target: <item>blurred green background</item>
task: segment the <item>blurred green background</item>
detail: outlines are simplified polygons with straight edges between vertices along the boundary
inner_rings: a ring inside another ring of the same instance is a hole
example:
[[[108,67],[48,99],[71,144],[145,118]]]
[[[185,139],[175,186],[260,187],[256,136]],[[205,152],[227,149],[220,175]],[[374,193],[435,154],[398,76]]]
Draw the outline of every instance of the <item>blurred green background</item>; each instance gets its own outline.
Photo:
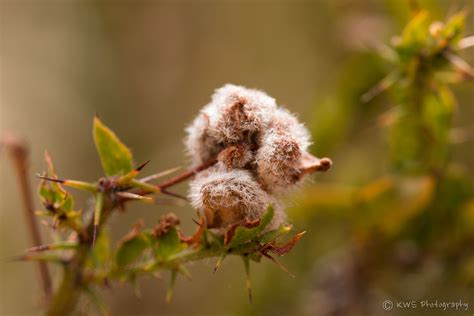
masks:
[[[0,133],[12,132],[25,138],[30,146],[31,182],[36,185],[35,173],[44,170],[42,155],[46,148],[51,153],[60,176],[74,179],[93,180],[102,174],[91,136],[92,118],[95,112],[131,147],[138,161],[152,160],[146,171],[152,172],[186,164],[182,142],[185,126],[209,100],[213,90],[228,82],[264,90],[301,118],[313,132],[314,140],[313,153],[333,158],[334,166],[330,172],[313,176],[313,180],[287,197],[289,218],[298,230],[309,231],[292,252],[281,260],[297,277],[291,278],[269,262],[252,265],[254,302],[249,304],[244,286],[244,273],[239,258],[228,258],[217,275],[212,275],[213,260],[194,263],[190,268],[194,280],[178,280],[172,304],[163,303],[167,280],[140,279],[141,299],[134,296],[132,288],[116,286],[103,292],[115,315],[472,315],[474,311],[474,243],[472,239],[442,237],[463,230],[474,232],[473,161],[472,139],[474,92],[472,82],[455,85],[454,90],[458,105],[452,126],[471,128],[471,136],[454,145],[451,160],[460,180],[449,186],[443,210],[454,221],[444,222],[439,241],[428,209],[424,208],[433,197],[431,178],[400,179],[393,183],[385,129],[379,126],[380,116],[393,106],[392,100],[383,94],[368,103],[360,103],[360,97],[380,80],[389,69],[372,49],[378,43],[389,43],[392,36],[400,33],[410,16],[409,1],[394,0],[352,1],[346,0],[320,1],[17,1],[1,0],[0,5]],[[28,263],[10,263],[5,259],[29,247],[16,180],[9,161],[2,153],[0,162],[0,315],[40,315],[39,290],[35,267]],[[173,211],[180,216],[185,231],[193,231],[193,212],[189,206],[161,205],[135,205],[123,214],[116,214],[108,224],[113,237],[120,238],[139,217],[151,228],[162,213]],[[383,312],[382,301],[434,299],[469,302],[469,312],[418,309]],[[466,6],[472,9],[472,1],[418,1],[436,19],[442,19]],[[389,187],[402,186],[402,198],[378,196]],[[473,14],[467,18],[466,35],[474,32]],[[473,64],[472,49],[463,56]],[[377,235],[381,226],[391,233]],[[187,192],[185,183],[177,191]],[[378,199],[369,207],[365,201]],[[88,207],[83,194],[83,208]]]

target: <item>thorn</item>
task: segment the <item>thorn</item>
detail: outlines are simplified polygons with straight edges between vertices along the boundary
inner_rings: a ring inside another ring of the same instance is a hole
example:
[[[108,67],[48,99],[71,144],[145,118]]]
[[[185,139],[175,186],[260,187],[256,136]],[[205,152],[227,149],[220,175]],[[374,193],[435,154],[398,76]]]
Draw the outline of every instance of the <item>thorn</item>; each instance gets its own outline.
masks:
[[[251,287],[250,270],[250,265],[248,255],[243,255],[242,258],[244,262],[244,266],[246,275],[246,286],[248,294],[249,302],[252,303],[252,291]]]
[[[176,274],[177,276],[176,270],[172,270],[174,271],[171,271],[171,277],[169,286],[166,293],[166,303],[170,303],[172,299],[174,286],[175,284],[176,278]]]
[[[97,237],[98,225],[94,224],[93,231],[92,247],[93,249],[95,246],[96,239]]]
[[[271,260],[274,263],[282,270],[292,277],[294,277],[296,276],[292,273],[284,266],[277,260],[273,257],[267,253],[266,252],[262,252],[262,255],[267,258]]]
[[[37,177],[44,180],[55,182],[63,184],[67,181],[66,180],[60,179],[51,178],[46,176],[43,176],[39,174],[36,174],[36,178]]]
[[[173,173],[182,168],[183,167],[179,166],[168,170],[145,177],[139,180],[139,181],[144,182],[148,182],[152,180],[157,179],[159,178],[167,175]]]
[[[164,194],[172,196],[186,201],[190,201],[187,198],[179,194],[171,192],[167,190],[162,190],[161,192]]]
[[[154,199],[150,197],[144,196],[130,192],[117,192],[116,195],[126,200],[139,200],[149,202],[153,202],[154,200]]]
[[[227,252],[224,252],[221,256],[216,263],[216,264],[213,270],[212,274],[215,274],[217,272],[226,256],[227,256]]]
[[[149,160],[146,161],[135,169],[138,173],[139,172],[151,161]]]

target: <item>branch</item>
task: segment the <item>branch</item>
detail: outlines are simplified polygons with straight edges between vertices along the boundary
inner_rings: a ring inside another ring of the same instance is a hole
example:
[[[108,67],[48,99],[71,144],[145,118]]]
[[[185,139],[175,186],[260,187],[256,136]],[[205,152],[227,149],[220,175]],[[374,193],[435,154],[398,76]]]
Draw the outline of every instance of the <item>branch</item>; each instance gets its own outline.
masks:
[[[25,219],[27,223],[32,246],[37,246],[43,244],[41,236],[35,216],[34,211],[34,205],[31,193],[30,184],[28,180],[28,151],[25,144],[20,140],[8,134],[2,141],[2,147],[4,147],[9,154],[14,165],[19,185],[20,192],[23,202]],[[38,268],[40,280],[46,300],[49,300],[52,294],[52,286],[51,277],[46,262],[38,261]]]

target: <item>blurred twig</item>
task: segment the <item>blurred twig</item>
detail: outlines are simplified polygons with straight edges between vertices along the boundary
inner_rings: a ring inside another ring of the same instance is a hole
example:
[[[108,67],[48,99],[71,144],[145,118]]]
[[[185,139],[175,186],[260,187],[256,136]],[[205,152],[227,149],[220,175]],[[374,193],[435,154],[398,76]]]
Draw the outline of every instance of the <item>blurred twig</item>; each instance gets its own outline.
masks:
[[[8,135],[1,140],[0,144],[9,154],[15,169],[17,177],[24,208],[24,213],[28,228],[32,245],[33,246],[43,245],[41,236],[35,216],[34,211],[34,205],[31,193],[30,184],[28,180],[28,153],[27,146],[19,139],[11,135]],[[51,277],[46,262],[38,261],[38,267],[41,284],[46,300],[49,300],[52,294],[52,286]]]

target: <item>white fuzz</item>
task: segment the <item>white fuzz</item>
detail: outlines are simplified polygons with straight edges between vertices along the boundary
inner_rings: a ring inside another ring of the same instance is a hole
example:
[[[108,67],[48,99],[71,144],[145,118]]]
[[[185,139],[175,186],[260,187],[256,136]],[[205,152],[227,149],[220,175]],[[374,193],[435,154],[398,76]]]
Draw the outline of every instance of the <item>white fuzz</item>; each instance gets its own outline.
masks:
[[[307,128],[303,124],[298,121],[296,117],[287,110],[281,107],[273,113],[270,127],[279,130],[284,131],[290,135],[298,144],[303,151],[307,150],[311,143],[311,137],[309,132]]]
[[[264,136],[262,140],[262,145],[257,152],[255,160],[257,168],[257,175],[260,182],[267,191],[274,192],[279,192],[283,191],[300,180],[300,171],[298,169],[302,152],[297,140],[288,133],[281,129],[270,129]]]
[[[224,227],[240,220],[248,219],[253,220],[258,218],[265,212],[269,205],[271,200],[270,196],[264,191],[260,187],[256,181],[252,179],[250,172],[245,170],[237,170],[227,171],[219,164],[206,171],[201,173],[191,182],[189,196],[191,203],[207,220],[208,227]]]
[[[234,85],[228,84],[216,90],[212,97],[211,102],[204,107],[198,116],[186,130],[187,134],[185,145],[194,166],[201,164],[216,156],[218,161],[217,165],[199,173],[191,183],[189,197],[194,207],[201,212],[206,219],[208,227],[220,228],[241,220],[259,218],[266,210],[270,203],[274,205],[276,215],[269,227],[273,229],[278,228],[286,219],[284,209],[275,194],[285,191],[301,180],[303,174],[301,173],[302,159],[311,143],[309,133],[303,124],[299,123],[296,117],[285,109],[277,106],[276,101],[263,92]]]

